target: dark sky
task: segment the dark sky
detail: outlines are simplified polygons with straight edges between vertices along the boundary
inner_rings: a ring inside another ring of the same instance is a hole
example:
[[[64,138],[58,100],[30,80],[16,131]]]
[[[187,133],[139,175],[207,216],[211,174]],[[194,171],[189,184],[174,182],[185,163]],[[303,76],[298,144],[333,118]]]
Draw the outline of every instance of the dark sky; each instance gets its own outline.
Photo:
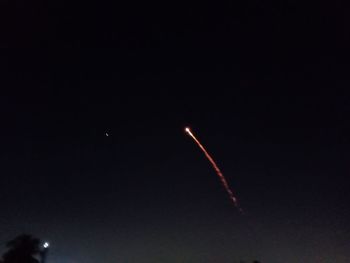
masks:
[[[0,244],[23,232],[28,232],[52,243],[48,262],[57,263],[161,263],[228,263],[258,259],[265,263],[347,263],[350,259],[350,180],[349,69],[345,54],[350,43],[348,7],[339,1],[314,3],[307,1],[261,1],[212,3],[152,3],[52,2],[47,5],[39,2],[13,1],[3,4],[1,19],[2,41],[0,112],[1,116],[0,143]],[[218,163],[246,213],[243,217],[234,208],[212,168],[198,148],[182,129],[188,124]]]

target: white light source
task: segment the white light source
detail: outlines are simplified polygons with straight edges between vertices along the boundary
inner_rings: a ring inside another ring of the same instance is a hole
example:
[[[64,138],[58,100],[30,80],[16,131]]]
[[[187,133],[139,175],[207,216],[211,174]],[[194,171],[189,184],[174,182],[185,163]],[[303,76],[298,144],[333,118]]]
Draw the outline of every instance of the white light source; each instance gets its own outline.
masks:
[[[44,248],[48,248],[49,247],[49,243],[47,242],[46,241],[43,245]]]

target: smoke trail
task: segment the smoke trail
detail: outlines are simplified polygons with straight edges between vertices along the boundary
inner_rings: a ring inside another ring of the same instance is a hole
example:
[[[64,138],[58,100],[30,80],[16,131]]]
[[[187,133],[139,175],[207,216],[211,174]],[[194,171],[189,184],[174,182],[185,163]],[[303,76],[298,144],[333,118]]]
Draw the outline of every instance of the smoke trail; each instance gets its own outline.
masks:
[[[217,174],[221,182],[229,196],[236,208],[242,213],[243,213],[243,211],[240,207],[238,203],[237,199],[234,195],[227,182],[221,171],[217,165],[214,160],[209,154],[202,144],[199,141],[193,134],[189,128],[187,128],[189,127],[185,128],[185,132],[189,134],[197,144],[203,152],[213,167]]]

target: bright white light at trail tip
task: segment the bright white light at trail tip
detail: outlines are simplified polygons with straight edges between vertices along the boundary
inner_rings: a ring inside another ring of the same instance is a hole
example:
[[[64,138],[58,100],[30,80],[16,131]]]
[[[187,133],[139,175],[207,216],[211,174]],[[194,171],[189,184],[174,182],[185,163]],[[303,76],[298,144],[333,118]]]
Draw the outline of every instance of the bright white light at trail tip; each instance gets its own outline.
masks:
[[[190,128],[186,127],[185,130],[185,131],[189,133],[190,132]]]
[[[46,241],[43,245],[44,248],[48,248],[49,247],[49,243],[47,242]]]

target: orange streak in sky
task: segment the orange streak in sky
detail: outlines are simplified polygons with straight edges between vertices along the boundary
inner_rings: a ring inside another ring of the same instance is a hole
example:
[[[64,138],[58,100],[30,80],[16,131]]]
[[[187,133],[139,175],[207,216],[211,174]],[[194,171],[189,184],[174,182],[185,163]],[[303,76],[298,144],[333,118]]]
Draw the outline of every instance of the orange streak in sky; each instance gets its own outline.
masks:
[[[237,199],[234,195],[227,182],[224,176],[212,157],[209,154],[202,144],[199,141],[193,134],[189,128],[187,128],[189,127],[185,128],[185,132],[189,134],[193,139],[199,147],[202,150],[206,157],[212,165],[218,176],[221,182],[229,196],[236,208],[242,213],[243,213],[242,209],[239,206]]]

